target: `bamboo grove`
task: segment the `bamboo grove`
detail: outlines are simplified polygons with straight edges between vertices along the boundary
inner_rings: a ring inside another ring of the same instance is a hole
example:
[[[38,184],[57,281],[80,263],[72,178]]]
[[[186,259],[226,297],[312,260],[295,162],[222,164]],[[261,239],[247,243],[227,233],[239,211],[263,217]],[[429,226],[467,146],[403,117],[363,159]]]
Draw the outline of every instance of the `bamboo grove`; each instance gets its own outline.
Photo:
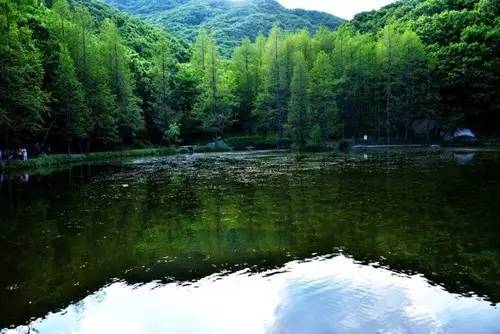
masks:
[[[27,0],[15,2],[0,0],[1,12],[0,129],[2,146],[24,143],[50,143],[60,151],[84,150],[155,144],[176,144],[238,133],[273,136],[279,141],[289,139],[299,146],[306,144],[321,145],[336,138],[359,138],[367,135],[377,141],[388,143],[396,141],[420,139],[428,140],[437,135],[434,129],[428,129],[422,137],[411,129],[415,121],[439,121],[441,129],[467,125],[459,113],[451,115],[443,105],[442,83],[435,54],[408,25],[388,23],[376,33],[359,33],[347,24],[334,31],[322,28],[313,34],[305,30],[285,32],[277,24],[267,36],[259,35],[254,41],[244,39],[229,59],[221,57],[217,44],[209,31],[202,29],[191,47],[165,33],[145,25],[127,25],[129,18],[100,14],[82,5],[56,0],[49,5]]]

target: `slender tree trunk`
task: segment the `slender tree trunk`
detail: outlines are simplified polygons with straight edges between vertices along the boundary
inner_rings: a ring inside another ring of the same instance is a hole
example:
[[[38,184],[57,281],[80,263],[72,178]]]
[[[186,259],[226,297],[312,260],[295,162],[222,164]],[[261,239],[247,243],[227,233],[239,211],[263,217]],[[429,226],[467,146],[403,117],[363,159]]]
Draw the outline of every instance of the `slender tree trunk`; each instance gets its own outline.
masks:
[[[386,101],[386,141],[387,145],[390,145],[390,101],[391,89],[391,85],[389,84],[387,84]]]
[[[282,147],[281,146],[282,141],[283,137],[283,116],[281,108],[280,97],[280,85],[279,66],[278,43],[278,39],[276,35],[275,40],[275,89],[276,107],[278,111],[278,148]]]
[[[67,151],[68,155],[72,154],[71,153],[71,145],[70,127],[71,116],[69,111],[67,107],[66,108],[66,133]]]

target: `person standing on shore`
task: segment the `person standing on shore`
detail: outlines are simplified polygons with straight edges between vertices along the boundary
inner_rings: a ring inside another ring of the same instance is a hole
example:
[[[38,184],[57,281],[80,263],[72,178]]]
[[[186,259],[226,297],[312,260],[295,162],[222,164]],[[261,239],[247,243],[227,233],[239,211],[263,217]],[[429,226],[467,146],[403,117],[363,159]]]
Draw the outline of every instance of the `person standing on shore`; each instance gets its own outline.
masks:
[[[23,161],[27,161],[28,159],[28,153],[26,148],[23,148],[21,151],[21,157]]]

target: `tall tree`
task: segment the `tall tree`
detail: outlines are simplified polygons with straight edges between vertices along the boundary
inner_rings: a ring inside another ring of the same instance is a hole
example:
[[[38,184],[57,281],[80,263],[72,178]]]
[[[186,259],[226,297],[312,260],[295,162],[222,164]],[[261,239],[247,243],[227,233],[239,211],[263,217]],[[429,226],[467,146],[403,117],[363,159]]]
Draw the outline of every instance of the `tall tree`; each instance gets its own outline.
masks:
[[[84,98],[84,91],[82,86],[77,77],[73,61],[66,46],[63,44],[60,49],[56,80],[52,92],[52,98],[54,99],[53,108],[53,117],[57,120],[60,125],[62,138],[66,141],[68,154],[71,154],[71,145],[74,140],[80,140],[87,137],[89,129],[89,113]]]
[[[206,69],[208,59],[206,57],[208,53],[209,46],[214,44],[214,40],[212,35],[205,29],[201,29],[198,34],[195,41],[192,54],[191,61],[192,65],[202,76]]]
[[[430,64],[430,60],[426,54],[425,47],[416,33],[407,29],[401,36],[400,51],[402,66],[402,80],[404,83],[402,95],[404,138],[408,140],[410,124],[413,118],[421,117],[420,110],[424,110],[428,101],[427,96],[427,91],[431,89],[426,83],[429,76]]]
[[[240,124],[241,130],[248,132],[252,130],[251,115],[254,106],[254,102],[256,94],[256,68],[258,67],[259,63],[255,49],[248,38],[245,38],[242,42],[241,46],[235,49],[232,61],[232,69],[235,75],[236,91],[236,97],[238,101],[238,119]]]
[[[232,111],[234,100],[230,87],[234,84],[229,71],[224,71],[221,62],[218,50],[213,40],[209,40],[204,57],[206,61],[204,75],[201,86],[201,93],[194,107],[194,111],[201,123],[202,129],[216,137],[224,134],[224,130],[228,127],[233,120]]]
[[[310,78],[309,91],[311,106],[311,137],[317,144],[322,145],[327,140],[329,136],[335,134],[338,126],[338,110],[336,102],[335,85],[333,74],[333,66],[330,57],[324,51],[320,51],[312,68]]]
[[[102,48],[107,74],[111,89],[118,112],[117,117],[119,134],[122,139],[130,141],[139,130],[142,130],[144,125],[141,111],[138,105],[138,100],[133,91],[134,83],[129,66],[129,56],[123,42],[115,23],[108,19],[105,19],[102,24],[101,33],[103,43]]]
[[[180,119],[181,128],[181,132],[185,138],[186,137],[197,131],[195,115],[193,115],[193,110],[194,106],[197,101],[200,94],[200,79],[190,63],[179,64],[178,70],[174,73],[173,84],[173,88],[171,92],[171,107],[176,111],[176,119]]]
[[[40,130],[42,123],[42,117],[46,110],[45,105],[48,96],[42,89],[42,81],[44,72],[42,64],[41,54],[33,39],[28,20],[30,15],[34,16],[40,9],[32,1],[22,0],[18,1],[0,1],[0,127],[5,144],[9,146],[12,135],[19,140],[24,139]]]
[[[155,44],[153,49],[152,66],[153,101],[153,113],[151,119],[153,127],[160,133],[163,141],[164,134],[170,126],[174,126],[179,120],[171,105],[171,95],[172,77],[174,70],[174,60],[170,52],[170,47],[167,41],[161,40]]]
[[[379,66],[381,66],[382,72],[382,80],[383,92],[385,99],[384,107],[385,111],[385,121],[386,143],[390,144],[391,135],[394,125],[394,120],[399,117],[398,113],[400,110],[399,105],[400,101],[398,97],[398,90],[400,87],[400,72],[401,68],[400,55],[400,34],[394,24],[386,26],[382,31],[378,43],[378,52]]]
[[[280,50],[280,45],[283,33],[279,27],[275,26],[270,32],[266,45],[262,71],[263,75],[263,86],[257,97],[256,106],[256,114],[259,121],[259,128],[265,131],[275,129],[279,141],[283,140],[284,130],[284,126],[286,119],[286,99],[284,99],[282,65],[282,56]]]
[[[256,65],[254,69],[255,73],[254,72],[255,82],[255,86],[254,90],[256,95],[255,98],[256,99],[258,95],[262,90],[263,84],[263,72],[262,74],[263,69],[264,59],[266,44],[266,38],[263,34],[259,34],[256,39],[254,45],[255,54],[256,60]]]
[[[85,99],[90,112],[91,130],[91,135],[92,141],[101,144],[107,144],[118,141],[117,114],[115,99],[111,90],[109,76],[104,57],[102,42],[97,37],[97,33],[95,29],[95,23],[88,9],[82,6],[77,6],[73,18],[77,31],[75,40],[70,46],[74,57],[78,76],[83,86],[85,93]],[[87,141],[87,151],[90,151],[90,141]]]
[[[309,127],[309,109],[308,86],[307,64],[303,55],[302,52],[298,52],[295,57],[295,63],[291,85],[291,93],[289,105],[289,110],[287,126],[289,130],[292,140],[300,152],[308,137]]]
[[[348,50],[353,33],[347,26],[342,26],[335,32],[334,47],[332,55],[332,59],[334,67],[334,75],[336,79],[336,85],[335,90],[337,94],[337,102],[342,122],[342,137],[345,137],[345,121],[348,117],[349,108],[347,96],[349,92],[348,81],[346,77],[346,70],[348,62]]]

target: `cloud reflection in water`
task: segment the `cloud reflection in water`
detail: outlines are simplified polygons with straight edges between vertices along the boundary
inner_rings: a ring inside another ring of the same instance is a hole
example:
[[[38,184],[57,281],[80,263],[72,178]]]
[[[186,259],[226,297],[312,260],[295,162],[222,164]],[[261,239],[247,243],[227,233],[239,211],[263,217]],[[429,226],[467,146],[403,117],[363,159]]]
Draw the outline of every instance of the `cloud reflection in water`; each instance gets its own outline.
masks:
[[[500,309],[477,297],[468,297],[451,294],[441,287],[430,284],[428,280],[419,275],[408,276],[394,273],[387,269],[360,264],[348,257],[342,255],[331,258],[316,258],[306,262],[291,262],[277,272],[267,272],[254,274],[244,271],[227,275],[214,275],[189,285],[176,283],[161,285],[155,282],[133,286],[120,282],[112,284],[59,312],[33,322],[29,327],[41,333],[208,333],[433,333],[498,333],[500,329]],[[27,333],[27,326],[6,333]]]

